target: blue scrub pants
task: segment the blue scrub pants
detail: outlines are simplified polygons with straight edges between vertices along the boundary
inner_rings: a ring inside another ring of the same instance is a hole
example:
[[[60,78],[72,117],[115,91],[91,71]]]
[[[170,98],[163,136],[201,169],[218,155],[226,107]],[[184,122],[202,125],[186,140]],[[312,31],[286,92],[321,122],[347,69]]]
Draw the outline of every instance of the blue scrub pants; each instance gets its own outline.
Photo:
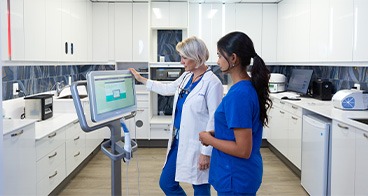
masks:
[[[185,191],[182,188],[179,183],[175,181],[176,162],[178,149],[178,140],[174,137],[170,151],[168,155],[167,161],[163,169],[160,177],[160,181],[159,183],[160,187],[167,196],[174,196],[186,195]],[[204,196],[211,195],[210,188],[210,184],[203,184],[199,185],[192,185],[194,190],[194,195],[198,196],[202,195]]]

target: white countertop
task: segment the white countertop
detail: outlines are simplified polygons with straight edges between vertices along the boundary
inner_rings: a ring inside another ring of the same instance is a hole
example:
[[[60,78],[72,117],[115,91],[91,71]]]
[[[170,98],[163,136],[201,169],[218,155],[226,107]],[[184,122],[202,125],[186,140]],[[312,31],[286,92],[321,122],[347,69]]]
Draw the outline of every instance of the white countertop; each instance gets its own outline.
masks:
[[[36,122],[36,120],[30,119],[3,119],[3,135],[5,135],[15,130],[17,130],[34,123]]]
[[[325,117],[330,119],[339,121],[362,130],[368,131],[368,125],[352,120],[350,119],[353,118],[368,118],[368,110],[357,110],[353,111],[343,110],[337,108],[333,108],[332,101],[323,101],[316,99],[304,97],[300,97],[301,100],[297,101],[291,100],[281,100],[302,108],[318,114]],[[269,94],[274,98],[281,99],[286,93],[277,93],[275,94]]]
[[[70,123],[71,123],[78,120],[77,114],[71,113],[54,113],[52,118],[42,121],[36,122],[35,124],[35,128],[36,132],[35,137],[36,140],[39,140],[54,132]]]

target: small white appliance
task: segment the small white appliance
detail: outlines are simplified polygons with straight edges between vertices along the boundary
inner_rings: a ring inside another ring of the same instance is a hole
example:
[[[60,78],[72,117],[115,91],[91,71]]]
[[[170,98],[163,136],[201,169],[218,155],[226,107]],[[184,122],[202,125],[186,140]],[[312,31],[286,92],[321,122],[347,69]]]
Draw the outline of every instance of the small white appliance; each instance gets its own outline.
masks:
[[[346,89],[336,92],[332,98],[333,106],[340,109],[347,110],[364,110],[368,109],[368,92],[365,92],[361,90],[352,89],[348,90],[349,89]]]
[[[276,73],[271,73],[270,79],[269,82],[269,89],[271,93],[274,93],[281,92],[285,91],[286,83],[286,76],[282,74]]]
[[[322,196],[330,195],[330,138],[330,132],[331,120],[322,117],[317,115],[303,115],[302,143],[302,154],[301,177],[301,184],[308,194],[313,196],[318,195]]]

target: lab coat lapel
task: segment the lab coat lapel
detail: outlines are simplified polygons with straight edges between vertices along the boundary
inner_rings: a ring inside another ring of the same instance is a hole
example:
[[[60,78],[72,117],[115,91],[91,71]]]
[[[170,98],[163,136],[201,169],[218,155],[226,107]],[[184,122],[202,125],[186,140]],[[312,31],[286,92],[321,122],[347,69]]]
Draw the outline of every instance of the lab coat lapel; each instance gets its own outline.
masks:
[[[188,94],[188,96],[185,101],[186,102],[195,96],[197,96],[200,91],[203,87],[205,82],[207,81],[210,76],[210,74],[208,74],[213,72],[208,71],[210,72],[205,73],[203,76],[203,77],[193,90]]]

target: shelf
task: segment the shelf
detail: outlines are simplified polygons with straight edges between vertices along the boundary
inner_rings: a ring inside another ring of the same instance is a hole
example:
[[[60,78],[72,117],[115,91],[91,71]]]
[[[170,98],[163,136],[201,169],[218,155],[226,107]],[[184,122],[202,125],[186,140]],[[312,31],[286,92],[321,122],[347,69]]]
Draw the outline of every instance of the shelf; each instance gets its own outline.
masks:
[[[172,116],[153,116],[150,121],[150,124],[172,124]]]

